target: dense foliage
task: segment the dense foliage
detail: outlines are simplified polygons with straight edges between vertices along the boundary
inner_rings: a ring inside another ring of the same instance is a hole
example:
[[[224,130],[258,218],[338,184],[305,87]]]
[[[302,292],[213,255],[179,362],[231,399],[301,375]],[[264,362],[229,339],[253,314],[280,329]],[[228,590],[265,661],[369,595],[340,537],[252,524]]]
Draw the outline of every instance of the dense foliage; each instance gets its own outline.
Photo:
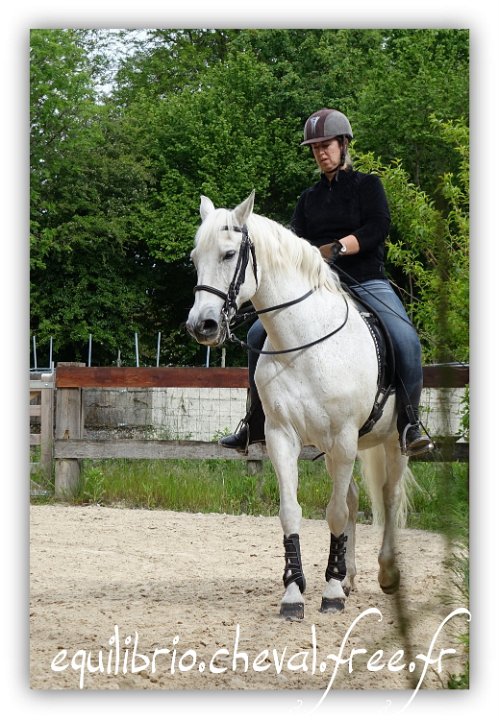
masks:
[[[468,360],[468,32],[455,30],[180,30],[130,31],[34,30],[31,37],[31,330],[41,348],[52,335],[56,360],[85,360],[88,335],[93,334],[93,363],[114,364],[120,349],[122,362],[133,362],[133,333],[139,332],[142,364],[154,363],[157,332],[162,332],[161,364],[201,364],[205,353],[188,338],[182,326],[192,301],[193,273],[188,259],[198,222],[199,194],[204,193],[223,206],[231,207],[256,188],[256,211],[287,224],[300,191],[314,181],[317,172],[308,152],[299,146],[304,119],[314,110],[327,104],[345,111],[351,119],[355,135],[353,153],[356,167],[379,172],[385,184],[393,217],[388,256],[390,272],[421,333],[426,361],[445,359]],[[240,351],[228,349],[228,363],[245,362]],[[446,337],[442,343],[441,313],[446,315]]]

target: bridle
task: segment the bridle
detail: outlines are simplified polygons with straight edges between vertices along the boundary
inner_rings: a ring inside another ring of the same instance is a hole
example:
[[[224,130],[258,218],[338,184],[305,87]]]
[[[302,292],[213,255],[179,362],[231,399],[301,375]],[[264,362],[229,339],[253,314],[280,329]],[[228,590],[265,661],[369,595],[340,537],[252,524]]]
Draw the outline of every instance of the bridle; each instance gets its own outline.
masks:
[[[206,291],[216,295],[224,300],[224,304],[221,311],[222,316],[227,326],[230,320],[230,314],[232,310],[237,310],[237,304],[236,300],[241,286],[244,282],[250,253],[252,258],[252,266],[255,279],[258,286],[257,267],[257,263],[254,245],[249,236],[246,224],[241,227],[235,226],[230,228],[224,225],[221,229],[223,231],[231,230],[242,233],[242,237],[236,266],[233,278],[226,293],[214,287],[206,285],[196,285],[194,288],[194,294],[198,291]]]
[[[223,299],[224,303],[221,309],[221,317],[227,339],[231,342],[239,342],[232,332],[230,326],[231,318],[237,310],[237,298],[241,286],[244,282],[250,255],[251,253],[253,273],[258,287],[258,279],[256,255],[254,245],[249,236],[246,225],[230,227],[226,225],[221,228],[222,231],[230,230],[242,233],[242,239],[240,244],[239,253],[233,278],[226,293],[212,286],[206,285],[196,285],[193,290],[194,294],[198,291],[206,291],[215,295]]]
[[[266,351],[252,346],[236,337],[230,328],[230,324],[233,311],[237,311],[237,298],[241,286],[244,282],[249,258],[251,253],[253,273],[258,287],[258,272],[255,248],[247,229],[247,225],[237,226],[230,227],[226,226],[221,227],[222,231],[230,230],[242,233],[242,238],[234,275],[226,293],[219,289],[212,286],[201,284],[194,287],[193,292],[206,291],[223,299],[224,303],[221,310],[221,316],[226,332],[227,340],[238,344],[245,349],[264,355],[276,355],[289,353],[305,349],[324,341],[340,331],[346,325],[349,315],[349,306],[344,295],[343,297],[346,308],[345,318],[341,325],[329,333],[316,340],[301,346],[277,351]],[[260,310],[255,310],[255,315],[261,315],[276,310],[282,309],[299,303],[314,293],[316,288],[313,288],[298,298]]]

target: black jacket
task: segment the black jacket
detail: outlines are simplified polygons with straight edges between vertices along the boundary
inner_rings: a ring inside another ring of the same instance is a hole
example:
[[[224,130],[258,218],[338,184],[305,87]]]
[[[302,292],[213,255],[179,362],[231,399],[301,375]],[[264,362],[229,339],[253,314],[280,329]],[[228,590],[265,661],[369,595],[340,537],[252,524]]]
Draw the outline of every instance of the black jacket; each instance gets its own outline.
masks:
[[[388,234],[390,225],[390,215],[387,201],[383,186],[379,177],[350,170],[339,172],[331,183],[323,174],[320,181],[303,192],[298,201],[291,222],[292,230],[298,235],[318,247],[351,234],[355,235],[359,243],[360,251],[354,255],[338,257],[336,262],[342,282],[348,284],[386,277],[384,270],[385,240]],[[345,270],[351,278],[343,275],[341,269]]]

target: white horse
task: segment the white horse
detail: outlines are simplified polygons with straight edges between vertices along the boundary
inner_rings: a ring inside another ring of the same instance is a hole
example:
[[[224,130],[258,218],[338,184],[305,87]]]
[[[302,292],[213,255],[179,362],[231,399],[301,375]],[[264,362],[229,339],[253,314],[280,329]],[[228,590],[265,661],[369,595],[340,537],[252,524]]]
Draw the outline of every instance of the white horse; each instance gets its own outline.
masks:
[[[399,447],[394,396],[389,397],[381,417],[370,432],[359,439],[359,431],[371,413],[377,390],[378,364],[376,349],[370,332],[351,298],[343,291],[337,277],[316,248],[276,222],[253,213],[254,192],[233,210],[217,209],[207,197],[201,196],[200,214],[202,219],[191,256],[198,273],[194,304],[188,316],[187,330],[200,344],[218,346],[228,338],[230,320],[241,305],[250,299],[258,313],[268,335],[254,376],[265,414],[266,448],[278,479],[280,491],[280,519],[284,535],[285,556],[284,593],[281,603],[281,616],[303,619],[305,580],[302,567],[299,538],[302,510],[297,500],[298,460],[303,445],[316,446],[325,456],[325,464],[333,482],[332,494],[325,513],[332,539],[321,608],[325,612],[342,610],[355,578],[355,526],[358,507],[358,490],[352,478],[354,463],[359,454],[375,517],[384,519],[384,532],[380,551],[378,580],[383,591],[390,594],[399,588],[399,575],[394,552],[395,529],[405,514],[407,481],[412,477]]]

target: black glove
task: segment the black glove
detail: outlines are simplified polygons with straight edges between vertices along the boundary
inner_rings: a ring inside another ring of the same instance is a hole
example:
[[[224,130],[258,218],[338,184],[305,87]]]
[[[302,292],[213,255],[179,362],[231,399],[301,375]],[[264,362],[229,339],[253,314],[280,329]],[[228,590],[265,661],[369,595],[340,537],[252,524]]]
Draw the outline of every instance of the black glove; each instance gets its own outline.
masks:
[[[334,264],[338,256],[341,252],[343,245],[337,240],[335,240],[330,243],[323,245],[319,249],[324,259],[330,264]]]
[[[343,247],[342,243],[336,240],[331,244],[330,261],[330,262],[334,263],[339,255],[340,255],[343,248]]]

